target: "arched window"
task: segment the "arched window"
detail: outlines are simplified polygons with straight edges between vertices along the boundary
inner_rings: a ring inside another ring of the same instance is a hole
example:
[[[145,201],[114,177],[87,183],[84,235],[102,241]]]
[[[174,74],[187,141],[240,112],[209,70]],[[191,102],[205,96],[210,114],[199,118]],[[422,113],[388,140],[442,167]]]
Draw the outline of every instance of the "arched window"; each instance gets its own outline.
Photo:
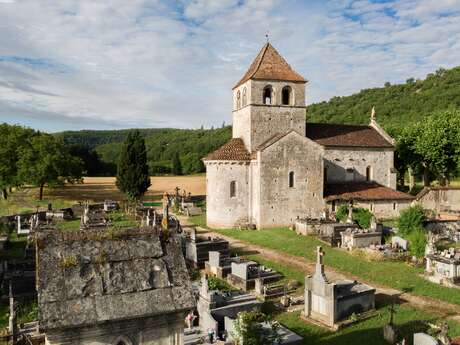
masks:
[[[263,104],[267,104],[269,105],[273,103],[272,101],[273,95],[273,90],[271,86],[269,85],[265,87],[263,91]]]
[[[372,168],[371,166],[367,166],[366,169],[366,181],[371,181],[372,179]]]
[[[289,173],[289,188],[293,188],[294,186],[294,172],[292,171],[290,172]]]
[[[282,104],[285,105],[290,105],[291,103],[291,91],[292,91],[290,86],[284,86],[282,90]]]
[[[328,181],[328,168],[326,167],[324,167],[323,172],[323,183],[327,183]]]
[[[238,89],[237,96],[237,109],[240,109],[241,107],[241,95],[239,90]]]
[[[247,105],[247,90],[245,86],[243,89],[242,101],[242,105],[243,107]]]
[[[231,181],[230,184],[230,196],[231,198],[236,197],[236,181]]]

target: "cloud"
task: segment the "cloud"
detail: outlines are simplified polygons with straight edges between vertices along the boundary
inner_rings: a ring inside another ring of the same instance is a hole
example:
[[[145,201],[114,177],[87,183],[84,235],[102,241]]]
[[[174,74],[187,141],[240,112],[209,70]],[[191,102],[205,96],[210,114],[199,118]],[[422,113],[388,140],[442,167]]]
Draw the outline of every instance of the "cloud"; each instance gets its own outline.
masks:
[[[460,6],[457,0],[395,0],[391,1],[349,0],[320,1],[280,0],[200,0],[171,2],[164,0],[115,0],[108,2],[81,1],[75,2],[46,0],[40,1],[5,2],[0,1],[0,121],[26,124],[52,130],[79,128],[162,127],[193,127],[217,125],[231,121],[231,88],[245,71],[265,41],[265,34],[269,32],[270,40],[296,70],[309,80],[307,102],[323,101],[335,95],[346,95],[364,88],[403,81],[410,77],[420,78],[440,67],[452,67],[460,61]]]

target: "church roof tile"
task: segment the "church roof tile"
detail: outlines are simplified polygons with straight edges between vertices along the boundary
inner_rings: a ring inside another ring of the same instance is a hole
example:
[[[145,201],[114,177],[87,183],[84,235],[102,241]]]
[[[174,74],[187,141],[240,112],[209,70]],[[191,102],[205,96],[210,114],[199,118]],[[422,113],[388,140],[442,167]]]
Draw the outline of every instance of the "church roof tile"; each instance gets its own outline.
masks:
[[[359,125],[326,124],[320,123],[307,123],[306,128],[306,136],[320,145],[334,147],[357,147],[380,148],[393,148],[393,145],[389,142],[371,126]]]
[[[268,80],[279,80],[297,82],[307,82],[301,75],[294,71],[290,65],[286,61],[276,50],[270,43],[266,43],[263,47],[242,78],[234,87],[235,88],[251,79]]]
[[[222,146],[218,149],[212,152],[203,158],[204,161],[218,160],[237,161],[248,161],[252,158],[250,154],[246,148],[242,139],[240,138],[232,138],[231,140]]]
[[[338,200],[360,200],[364,201],[381,200],[413,200],[414,196],[384,186],[374,182],[351,182],[353,183],[333,184],[327,184],[324,193],[324,197],[327,201]]]

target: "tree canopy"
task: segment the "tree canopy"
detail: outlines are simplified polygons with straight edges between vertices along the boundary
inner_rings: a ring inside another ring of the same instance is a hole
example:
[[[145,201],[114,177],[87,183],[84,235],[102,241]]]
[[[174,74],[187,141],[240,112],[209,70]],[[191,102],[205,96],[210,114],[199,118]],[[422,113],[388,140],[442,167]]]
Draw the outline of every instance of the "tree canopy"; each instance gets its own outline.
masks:
[[[138,200],[147,190],[151,184],[147,162],[147,156],[144,138],[143,138],[138,130],[133,130],[128,135],[121,148],[117,170],[116,184],[119,190],[125,194],[130,200]]]
[[[71,155],[65,146],[63,141],[48,134],[39,133],[31,138],[20,150],[19,159],[17,163],[18,169],[18,175],[21,181],[39,187],[39,200],[43,199],[43,189],[45,185],[52,186],[60,185],[66,182],[74,183],[81,178],[82,163],[80,159]]]

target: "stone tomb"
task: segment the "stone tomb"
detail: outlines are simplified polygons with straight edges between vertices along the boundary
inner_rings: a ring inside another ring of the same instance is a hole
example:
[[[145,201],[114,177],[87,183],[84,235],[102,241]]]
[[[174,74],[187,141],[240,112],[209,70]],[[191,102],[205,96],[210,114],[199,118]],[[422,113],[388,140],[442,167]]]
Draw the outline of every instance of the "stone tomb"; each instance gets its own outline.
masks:
[[[140,345],[183,345],[184,314],[195,307],[194,298],[188,274],[176,234],[171,231],[166,239],[153,228],[121,230],[114,236],[103,231],[71,232],[46,231],[39,233],[36,243],[38,254],[38,286],[39,327],[46,337],[46,344],[51,345],[59,344]]]
[[[342,281],[330,282],[326,277],[324,272],[323,257],[324,254],[321,247],[317,247],[317,258],[316,269],[314,275],[305,278],[305,307],[303,315],[306,319],[318,322],[334,329],[339,329],[339,322],[344,320],[351,316],[353,313],[358,314],[375,308],[375,289],[369,286],[353,281],[346,280]]]
[[[259,280],[263,284],[274,282],[282,278],[282,275],[275,271],[269,268],[264,267],[253,261],[240,260],[231,263],[231,272],[228,276],[227,279],[230,284],[244,291],[248,291],[254,289],[255,287],[256,280]]]
[[[426,262],[426,266],[425,271],[429,280],[433,282],[451,287],[460,287],[460,249],[456,248],[452,248],[440,252],[432,251],[425,256]]]
[[[368,247],[372,245],[374,246],[381,245],[382,241],[383,226],[381,224],[377,224],[375,219],[373,216],[371,223],[370,229],[363,229],[349,228],[341,233],[341,246],[350,250],[357,248],[364,248]]]
[[[209,251],[209,260],[205,262],[205,268],[206,274],[212,275],[217,277],[221,279],[225,279],[231,272],[231,263],[239,259],[234,258],[230,258],[230,257],[217,251]]]
[[[209,260],[209,252],[214,251],[219,252],[222,258],[229,256],[229,243],[225,240],[217,237],[203,236],[198,236],[196,233],[196,228],[192,226],[189,230],[183,229],[187,231],[185,256],[188,264],[195,268],[204,268],[205,262]]]
[[[235,319],[238,313],[243,311],[260,310],[261,302],[256,299],[256,297],[250,294],[239,292],[220,292],[215,290],[210,291],[208,287],[208,281],[206,277],[202,277],[202,282],[197,306],[199,317],[199,324],[202,331],[206,333],[210,330],[213,330],[215,335],[220,336],[225,332],[225,318],[228,317],[232,319]]]
[[[335,247],[341,245],[342,240],[341,233],[349,229],[359,229],[359,225],[352,223],[344,223],[336,222],[328,220],[304,219],[299,219],[295,224],[296,233],[303,235],[314,235],[328,244]]]

